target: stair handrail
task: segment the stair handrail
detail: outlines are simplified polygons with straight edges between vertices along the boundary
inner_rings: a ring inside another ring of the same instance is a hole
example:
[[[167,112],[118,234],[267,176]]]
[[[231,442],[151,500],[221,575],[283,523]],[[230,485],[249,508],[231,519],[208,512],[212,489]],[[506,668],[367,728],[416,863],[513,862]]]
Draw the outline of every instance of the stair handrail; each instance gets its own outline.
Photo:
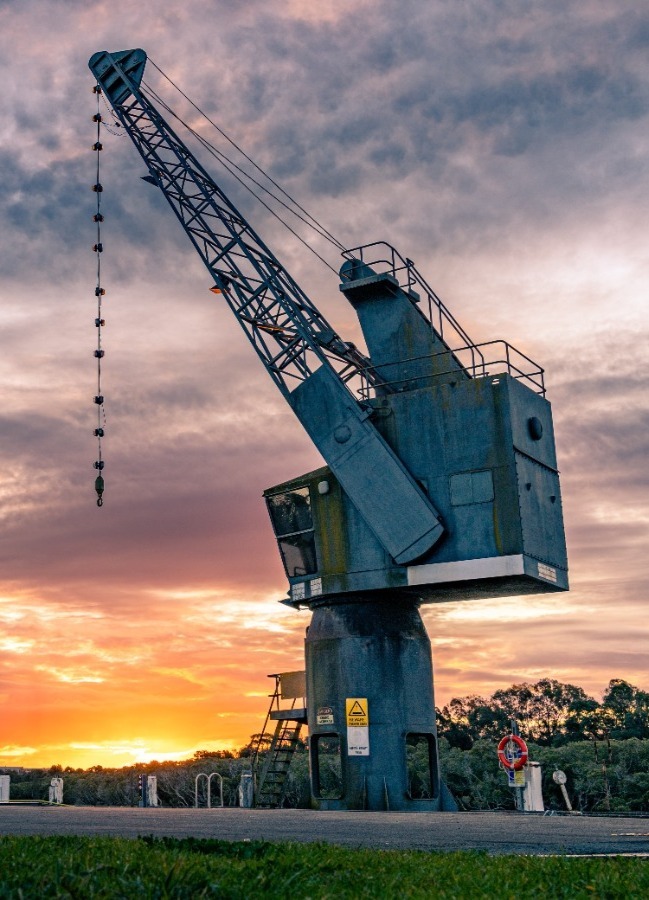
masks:
[[[267,677],[275,679],[275,688],[273,693],[268,695],[270,698],[270,703],[262,729],[258,736],[257,740],[251,753],[251,769],[253,776],[253,787],[255,795],[257,791],[257,769],[261,745],[266,734],[266,730],[275,702],[279,710],[280,674],[274,674]]]
[[[255,794],[254,805],[259,805],[271,807],[280,806],[285,794],[288,775],[293,755],[297,747],[299,733],[303,723],[301,718],[295,720],[290,724],[291,719],[278,719],[269,751],[265,757]]]

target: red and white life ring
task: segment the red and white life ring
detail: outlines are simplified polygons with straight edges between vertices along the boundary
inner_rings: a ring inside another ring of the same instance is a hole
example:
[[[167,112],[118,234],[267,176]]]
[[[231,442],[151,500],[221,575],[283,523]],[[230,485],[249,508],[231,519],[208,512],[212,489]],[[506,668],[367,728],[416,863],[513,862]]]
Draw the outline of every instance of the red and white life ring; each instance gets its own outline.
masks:
[[[498,758],[504,767],[511,770],[519,770],[523,768],[528,760],[528,750],[527,746],[521,737],[517,735],[512,734],[503,737],[498,746]],[[505,748],[511,741],[518,747],[520,754],[518,758],[511,760],[508,759],[505,753]]]

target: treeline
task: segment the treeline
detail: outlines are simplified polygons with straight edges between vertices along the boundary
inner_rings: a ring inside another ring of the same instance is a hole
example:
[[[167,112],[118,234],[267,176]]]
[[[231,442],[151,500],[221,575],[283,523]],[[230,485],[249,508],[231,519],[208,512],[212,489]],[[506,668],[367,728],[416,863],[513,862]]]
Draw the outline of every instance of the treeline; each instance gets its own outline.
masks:
[[[544,747],[558,747],[570,743],[601,738],[614,740],[649,739],[649,694],[621,679],[611,679],[600,702],[587,695],[582,688],[552,679],[542,679],[533,684],[523,683],[495,692],[488,699],[475,695],[454,699],[437,712],[438,733],[447,739],[451,746],[464,750],[470,749],[476,741],[486,740],[497,741],[509,730],[511,718],[516,720],[521,734],[528,741]]]
[[[138,774],[157,775],[159,803],[166,807],[190,807],[194,805],[195,776],[200,772],[218,772],[223,778],[224,806],[236,806],[239,781],[243,771],[249,771],[249,760],[245,757],[203,751],[191,760],[183,762],[155,762],[118,769],[96,767],[86,770],[54,767],[11,774],[11,800],[47,799],[50,780],[56,774],[64,778],[64,803],[73,805],[138,806]],[[559,768],[566,773],[568,793],[574,809],[584,812],[649,812],[649,740],[632,739],[574,742],[557,748],[528,743],[531,758],[542,765],[545,808],[563,810],[565,806],[559,789],[551,774]],[[440,740],[441,774],[463,810],[514,809],[514,797],[498,764],[495,741],[484,739],[476,741],[469,751],[452,747],[443,736]],[[303,746],[296,752],[291,765],[285,803],[289,807],[308,808],[310,802],[308,754]],[[218,805],[220,799],[217,779],[212,779],[212,805]],[[205,806],[204,780],[201,778],[200,805]]]
[[[513,717],[530,748],[530,758],[542,765],[546,808],[563,809],[562,795],[551,774],[559,768],[566,773],[568,792],[574,809],[582,811],[649,812],[649,694],[620,679],[611,679],[600,703],[587,695],[581,688],[545,678],[533,684],[517,684],[486,699],[476,696],[454,699],[438,713],[441,773],[462,809],[513,809],[514,798],[496,756],[496,744],[508,731]],[[47,799],[50,780],[55,775],[64,777],[64,803],[76,805],[137,806],[139,801],[138,776],[156,775],[159,801],[165,807],[193,807],[198,773],[218,773],[222,780],[224,806],[237,806],[240,775],[251,770],[251,748],[260,736],[254,734],[249,743],[236,752],[198,751],[191,760],[154,762],[116,769],[94,766],[87,770],[56,766],[11,773],[11,800]],[[303,741],[292,760],[284,805],[306,809],[310,802],[308,752]],[[220,802],[219,779],[212,779],[212,806]],[[199,805],[206,806],[205,779],[199,779]],[[261,755],[268,747],[270,735],[263,735]]]
[[[545,809],[566,810],[560,789],[551,776],[557,770],[563,771],[567,778],[566,787],[573,810],[584,812],[649,812],[649,740],[629,739],[621,741],[592,741],[575,742],[558,747],[543,746],[528,742],[530,759],[541,763]],[[514,809],[514,799],[505,775],[498,765],[494,741],[478,739],[469,751],[452,747],[442,738],[440,745],[442,774],[462,810]]]
[[[97,765],[87,769],[53,766],[48,769],[32,769],[21,772],[11,771],[11,800],[47,799],[51,777],[60,776],[64,781],[64,803],[74,805],[119,806],[138,806],[140,799],[139,778],[154,774],[157,779],[157,791],[160,805],[172,807],[194,807],[196,778],[199,774],[217,772],[222,778],[224,806],[237,806],[237,792],[242,772],[250,770],[250,760],[244,755],[246,747],[240,753],[200,751],[190,761],[154,761],[121,768],[110,768]],[[220,786],[217,779],[212,779],[212,806],[220,805]],[[205,779],[201,778],[199,784],[199,804],[206,806],[206,790]]]

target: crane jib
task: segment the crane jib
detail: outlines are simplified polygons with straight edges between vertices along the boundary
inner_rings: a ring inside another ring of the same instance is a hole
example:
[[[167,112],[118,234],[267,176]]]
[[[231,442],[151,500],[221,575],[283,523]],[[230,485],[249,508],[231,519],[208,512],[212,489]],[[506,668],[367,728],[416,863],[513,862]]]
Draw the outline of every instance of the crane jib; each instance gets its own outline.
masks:
[[[430,500],[371,422],[346,383],[351,373],[365,379],[375,370],[356,348],[342,340],[224,193],[140,89],[147,57],[142,49],[111,53],[100,51],[88,63],[119,120],[145,162],[151,178],[162,191],[217,286],[225,294],[228,303],[262,362],[366,523],[397,564],[408,564],[428,552],[445,531]]]

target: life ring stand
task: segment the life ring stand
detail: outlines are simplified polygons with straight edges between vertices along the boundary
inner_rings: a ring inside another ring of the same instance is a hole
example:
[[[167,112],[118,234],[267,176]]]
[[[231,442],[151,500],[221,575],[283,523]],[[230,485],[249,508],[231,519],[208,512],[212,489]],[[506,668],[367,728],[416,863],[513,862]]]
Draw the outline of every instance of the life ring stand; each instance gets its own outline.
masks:
[[[522,738],[517,735],[511,734],[503,737],[498,746],[498,757],[501,763],[506,769],[515,770],[519,770],[523,768],[528,760],[528,749],[526,744]],[[510,741],[515,743],[520,751],[520,756],[516,759],[510,761],[505,754],[505,748]]]

